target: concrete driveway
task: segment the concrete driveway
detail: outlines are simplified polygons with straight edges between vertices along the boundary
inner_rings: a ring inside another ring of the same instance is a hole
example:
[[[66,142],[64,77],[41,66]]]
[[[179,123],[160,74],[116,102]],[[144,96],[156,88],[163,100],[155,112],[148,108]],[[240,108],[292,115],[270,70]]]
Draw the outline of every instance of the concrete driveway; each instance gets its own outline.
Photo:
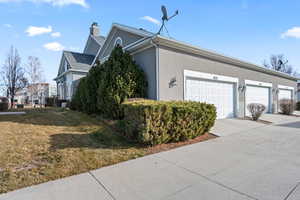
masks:
[[[210,132],[216,135],[221,137],[239,133],[247,132],[253,130],[257,128],[260,128],[264,126],[267,126],[269,124],[259,123],[253,121],[242,119],[233,118],[231,119],[224,119],[216,120],[215,125]],[[290,116],[278,114],[263,114],[260,119],[274,124],[282,123],[286,123],[295,121],[295,117],[294,116]]]
[[[81,199],[88,200],[116,199],[121,200],[210,200],[218,199],[227,200],[249,200],[253,199],[266,200],[300,200],[300,117],[282,117],[281,121],[273,124],[260,126],[227,136],[153,155],[103,168],[83,174],[23,189],[0,196],[0,200],[63,200],[68,199],[77,200]]]

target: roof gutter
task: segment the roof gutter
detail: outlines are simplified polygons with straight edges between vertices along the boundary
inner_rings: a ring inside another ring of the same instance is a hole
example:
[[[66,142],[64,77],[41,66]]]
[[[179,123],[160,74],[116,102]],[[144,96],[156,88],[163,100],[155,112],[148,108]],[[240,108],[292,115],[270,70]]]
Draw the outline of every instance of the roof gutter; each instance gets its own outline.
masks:
[[[153,39],[150,40],[151,46],[152,44],[155,48],[156,54],[155,59],[156,57],[156,97],[157,99],[155,100],[159,100],[160,99],[159,86],[159,57],[160,59],[159,54],[159,48],[157,44],[153,41]]]
[[[84,70],[86,71],[81,70],[71,69],[67,71],[66,71],[59,75],[55,78],[53,80],[55,81],[60,78],[66,74],[70,72],[77,72],[88,73],[89,71]]]

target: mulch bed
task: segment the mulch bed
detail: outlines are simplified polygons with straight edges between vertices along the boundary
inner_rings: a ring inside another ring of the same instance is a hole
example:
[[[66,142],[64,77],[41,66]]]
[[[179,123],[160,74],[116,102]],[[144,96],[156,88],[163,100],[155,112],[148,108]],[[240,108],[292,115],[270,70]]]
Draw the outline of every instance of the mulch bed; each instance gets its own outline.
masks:
[[[202,142],[208,140],[217,138],[218,136],[209,133],[205,133],[207,134],[202,135],[190,140],[182,142],[170,143],[166,144],[162,144],[150,147],[147,148],[147,154],[151,154],[158,153],[160,152],[169,150],[183,146],[191,144],[196,144],[194,143]]]

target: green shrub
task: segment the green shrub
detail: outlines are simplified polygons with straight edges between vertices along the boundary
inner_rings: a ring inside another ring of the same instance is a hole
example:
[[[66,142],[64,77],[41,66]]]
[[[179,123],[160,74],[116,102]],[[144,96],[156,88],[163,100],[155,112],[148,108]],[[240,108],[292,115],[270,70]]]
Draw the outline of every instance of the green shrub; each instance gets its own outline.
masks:
[[[86,100],[86,77],[82,77],[84,78],[81,78],[78,85],[76,89],[76,91],[73,97],[72,98],[70,105],[71,109],[79,111],[85,111],[84,109],[88,106],[84,105],[87,103]]]
[[[58,98],[56,97],[48,97],[44,100],[46,101],[45,106],[48,107],[52,107],[57,106],[57,104]]]
[[[94,113],[98,113],[99,111],[97,107],[97,91],[99,87],[99,80],[101,80],[101,76],[103,71],[102,66],[99,64],[94,67],[91,68],[87,76],[86,81],[86,96],[87,94],[86,100],[87,100],[86,104],[86,108],[85,112],[89,114]]]
[[[0,97],[0,111],[7,111],[9,107],[9,102],[7,98],[5,97]]]
[[[296,103],[296,110],[300,111],[300,101]]]
[[[122,107],[124,111],[124,119],[119,123],[119,127],[123,132],[125,137],[131,140],[144,144],[149,144],[153,145],[171,142],[186,141],[184,140],[192,139],[209,131],[214,124],[216,117],[216,109],[214,105],[204,103],[194,102],[172,101],[169,102],[146,100],[140,101],[128,101],[122,104]]]
[[[101,77],[99,81],[98,94],[97,98],[98,106],[99,111],[107,117],[114,119],[120,119],[124,116],[121,109],[121,105],[127,98],[133,98],[146,97],[147,82],[144,73],[141,69],[133,60],[131,56],[128,52],[123,51],[122,47],[117,46],[112,52],[108,60],[99,68],[101,71]]]
[[[287,99],[281,99],[279,102],[279,104],[280,110],[282,114],[289,115],[293,114],[293,113],[295,109],[295,105],[293,100]]]
[[[81,79],[74,95],[72,99],[71,106],[72,109],[82,111],[91,114],[95,113],[102,114],[106,117],[114,119],[120,119],[123,117],[123,113],[121,109],[121,105],[127,98],[142,97],[146,97],[147,83],[144,72],[140,68],[133,60],[129,53],[123,51],[122,47],[117,46],[112,52],[108,60],[102,64],[99,63],[91,69],[86,77]]]

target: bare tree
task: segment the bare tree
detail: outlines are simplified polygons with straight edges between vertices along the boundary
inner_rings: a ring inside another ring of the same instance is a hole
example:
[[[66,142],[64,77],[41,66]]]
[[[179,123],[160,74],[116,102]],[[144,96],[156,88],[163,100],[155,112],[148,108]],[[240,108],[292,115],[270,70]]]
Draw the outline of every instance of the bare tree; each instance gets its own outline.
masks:
[[[40,96],[43,92],[44,88],[41,84],[44,80],[43,71],[41,63],[38,57],[30,56],[28,58],[28,63],[26,69],[27,74],[29,83],[28,90],[30,94],[31,99],[31,103],[34,104],[34,97],[40,99]]]
[[[265,67],[277,71],[289,74],[289,75],[293,75],[297,72],[294,71],[292,66],[288,64],[288,60],[285,58],[283,54],[278,54],[280,55],[271,55],[270,58],[270,64],[265,60],[263,64],[264,66]]]
[[[21,66],[21,59],[18,53],[17,49],[12,46],[7,56],[5,63],[2,68],[2,76],[4,85],[6,88],[7,97],[10,98],[11,103],[11,107],[13,107],[14,99],[16,92],[17,91],[24,88],[27,84],[27,80],[24,76],[24,70]]]

